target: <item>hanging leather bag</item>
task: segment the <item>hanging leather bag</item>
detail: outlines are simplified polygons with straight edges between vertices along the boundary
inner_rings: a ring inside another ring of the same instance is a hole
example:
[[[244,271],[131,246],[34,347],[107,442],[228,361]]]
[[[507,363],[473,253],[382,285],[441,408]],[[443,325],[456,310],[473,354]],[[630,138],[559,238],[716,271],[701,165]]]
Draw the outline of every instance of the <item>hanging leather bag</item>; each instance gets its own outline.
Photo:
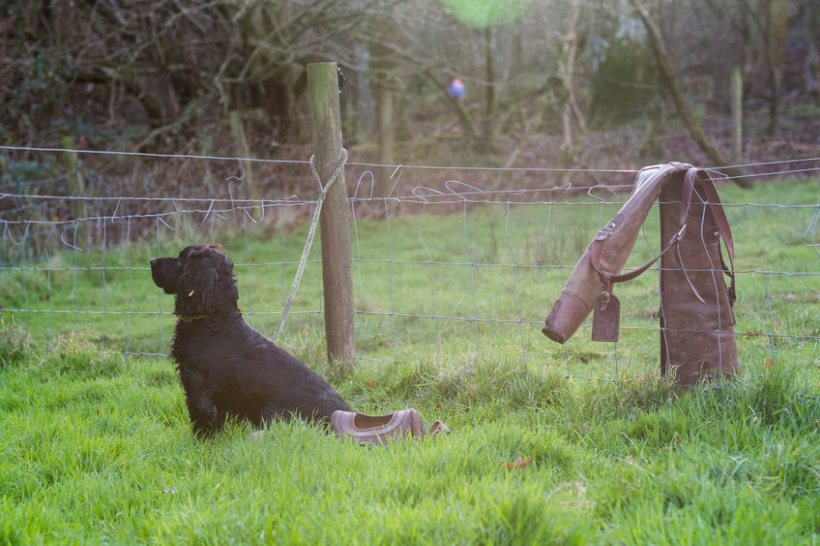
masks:
[[[682,385],[691,386],[700,381],[737,373],[738,366],[732,306],[735,300],[734,277],[734,247],[730,228],[713,181],[707,171],[682,162],[646,167],[639,172],[629,198],[611,221],[599,231],[582,256],[545,321],[544,335],[562,344],[573,335],[589,314],[593,312],[592,339],[596,341],[618,341],[620,302],[613,294],[614,284],[634,279],[660,259],[660,306],[661,370],[664,376]],[[658,256],[634,270],[621,272],[633,248],[641,226],[653,204],[659,197],[662,247]],[[721,239],[729,256],[728,268],[722,257]]]

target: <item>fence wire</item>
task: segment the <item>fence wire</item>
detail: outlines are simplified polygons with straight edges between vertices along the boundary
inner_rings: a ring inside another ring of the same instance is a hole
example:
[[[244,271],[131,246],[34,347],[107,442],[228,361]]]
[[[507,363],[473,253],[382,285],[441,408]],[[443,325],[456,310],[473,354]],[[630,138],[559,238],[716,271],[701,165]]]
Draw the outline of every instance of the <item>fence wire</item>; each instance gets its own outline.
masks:
[[[635,170],[529,169],[533,174],[561,171],[564,178],[543,187],[515,187],[512,182],[522,169],[491,169],[355,163],[348,164],[356,330],[358,358],[390,364],[415,359],[472,364],[501,355],[528,365],[563,365],[571,377],[612,379],[627,369],[656,369],[657,357],[657,266],[637,280],[617,288],[624,305],[620,341],[611,345],[590,343],[588,323],[563,347],[550,342],[540,332],[545,316],[591,238],[624,204]],[[173,329],[172,301],[151,283],[149,258],[176,254],[189,243],[221,242],[233,259],[240,289],[240,306],[248,321],[264,333],[272,334],[298,263],[315,198],[235,197],[227,180],[227,197],[185,197],[142,195],[91,196],[10,191],[25,185],[18,181],[0,190],[0,316],[45,339],[79,330],[100,343],[133,355],[165,356]],[[820,300],[819,204],[816,177],[798,202],[747,202],[739,190],[723,201],[736,237],[738,293],[736,334],[742,355],[794,358],[816,365],[820,336],[817,305]],[[282,345],[300,348],[322,337],[322,290],[320,258],[315,249],[308,260],[303,283],[282,338]],[[784,183],[776,175],[820,173],[820,157],[742,165],[758,169],[757,178],[773,185]],[[654,255],[660,247],[657,211],[650,214],[626,270]],[[236,161],[244,158],[139,154],[161,160]],[[376,196],[377,169],[390,173],[390,196]],[[402,175],[413,170],[423,173],[425,184],[402,182]],[[307,161],[270,161],[274,164],[308,171]],[[765,234],[765,240],[745,240],[747,233]],[[598,176],[613,176],[613,184],[597,183]],[[64,150],[31,148],[40,153],[60,153]],[[494,178],[490,188],[485,190],[486,175]]]

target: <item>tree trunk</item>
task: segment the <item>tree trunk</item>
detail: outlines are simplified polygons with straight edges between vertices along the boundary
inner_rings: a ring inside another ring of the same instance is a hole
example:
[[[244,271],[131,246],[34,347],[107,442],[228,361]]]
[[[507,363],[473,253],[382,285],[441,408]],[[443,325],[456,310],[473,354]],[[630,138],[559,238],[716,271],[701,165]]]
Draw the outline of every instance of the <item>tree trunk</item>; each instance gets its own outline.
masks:
[[[372,75],[371,81],[374,82],[374,93],[376,101],[376,125],[379,155],[379,163],[388,166],[376,168],[374,173],[375,181],[375,195],[379,197],[386,197],[390,190],[390,176],[394,170],[390,166],[394,161],[395,134],[393,76],[395,68],[395,62],[391,56],[390,51],[381,44],[375,43],[370,47]]]
[[[573,119],[578,126],[579,131],[585,132],[585,121],[577,102],[574,81],[575,69],[578,47],[577,29],[580,12],[580,4],[578,0],[573,0],[572,4],[568,30],[563,39],[562,54],[559,63],[559,68],[565,93],[562,116],[563,134],[562,150],[567,157],[573,157],[574,151]]]
[[[495,75],[493,41],[493,34],[492,27],[487,26],[483,31],[485,46],[485,92],[480,145],[480,150],[486,152],[491,150],[494,137],[495,123],[495,108],[496,104],[495,91]]]
[[[637,0],[630,0],[631,4],[646,28],[651,48],[658,64],[662,82],[672,96],[677,109],[692,137],[701,149],[716,166],[728,165],[728,162],[708,138],[703,129],[700,122],[692,112],[687,103],[673,70],[660,33],[655,23],[640,6]],[[742,176],[742,171],[738,168],[725,168],[721,170],[730,177]],[[744,178],[735,178],[734,182],[742,187],[749,187],[749,181]]]
[[[394,110],[394,92],[386,82],[382,81],[376,87],[379,149],[379,163],[383,165],[376,174],[376,197],[387,197],[390,191],[391,182],[390,177],[393,171],[395,141]]]
[[[766,55],[768,64],[770,68],[770,114],[768,132],[771,138],[775,135],[779,126],[779,117],[783,83],[783,78],[785,63],[785,49],[788,36],[788,0],[768,0],[767,26]]]

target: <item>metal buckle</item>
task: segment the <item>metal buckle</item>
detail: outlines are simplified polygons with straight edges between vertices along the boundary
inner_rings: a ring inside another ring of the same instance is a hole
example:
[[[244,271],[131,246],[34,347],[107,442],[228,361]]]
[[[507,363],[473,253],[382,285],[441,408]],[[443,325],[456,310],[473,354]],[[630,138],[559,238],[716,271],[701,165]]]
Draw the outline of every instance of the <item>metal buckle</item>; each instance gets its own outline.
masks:
[[[600,310],[605,310],[610,300],[610,292],[604,291],[602,291],[600,297],[599,302],[600,300]]]

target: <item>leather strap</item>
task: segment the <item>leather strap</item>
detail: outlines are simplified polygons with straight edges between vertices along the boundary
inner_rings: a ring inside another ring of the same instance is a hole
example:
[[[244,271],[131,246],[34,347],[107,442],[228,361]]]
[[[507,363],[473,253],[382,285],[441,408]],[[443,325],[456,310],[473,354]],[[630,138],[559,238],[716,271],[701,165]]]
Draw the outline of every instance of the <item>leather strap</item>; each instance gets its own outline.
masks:
[[[602,252],[603,241],[594,241],[590,251],[590,260],[591,264],[607,287],[614,283],[625,282],[636,278],[647,270],[665,254],[674,247],[677,242],[682,238],[686,230],[685,223],[681,228],[666,244],[658,255],[634,270],[627,273],[617,275],[604,271],[600,270],[600,263]]]
[[[734,251],[732,235],[727,218],[712,178],[706,170],[693,167],[688,170],[684,178],[680,219],[681,228],[666,244],[657,256],[635,269],[627,273],[617,275],[601,270],[600,267],[605,239],[601,240],[596,239],[590,247],[590,263],[596,271],[604,284],[604,293],[611,293],[613,284],[632,280],[646,271],[681,240],[686,230],[686,222],[691,206],[692,197],[695,183],[701,174],[705,175],[700,180],[708,201],[709,208],[715,220],[720,235],[726,245],[730,263],[730,268],[726,267],[721,255],[722,266],[730,278],[729,295],[731,305],[735,300]],[[696,297],[702,302],[704,301],[695,288],[684,269],[684,276]],[[682,257],[679,257],[683,268]]]
[[[686,225],[684,224],[681,228],[667,243],[658,255],[634,270],[624,274],[616,275],[611,275],[611,282],[614,283],[625,282],[636,278],[647,270],[678,243],[682,238],[686,230]]]
[[[736,299],[735,286],[734,259],[734,249],[732,233],[721,201],[713,180],[709,172],[703,169],[698,169],[692,168],[687,174],[687,178],[690,171],[697,171],[693,176],[703,173],[706,177],[701,179],[703,189],[707,199],[709,208],[712,214],[717,226],[719,234],[725,244],[729,258],[730,263],[728,268],[723,260],[722,251],[720,254],[722,267],[730,279],[730,284],[728,289],[730,305],[733,305]]]

